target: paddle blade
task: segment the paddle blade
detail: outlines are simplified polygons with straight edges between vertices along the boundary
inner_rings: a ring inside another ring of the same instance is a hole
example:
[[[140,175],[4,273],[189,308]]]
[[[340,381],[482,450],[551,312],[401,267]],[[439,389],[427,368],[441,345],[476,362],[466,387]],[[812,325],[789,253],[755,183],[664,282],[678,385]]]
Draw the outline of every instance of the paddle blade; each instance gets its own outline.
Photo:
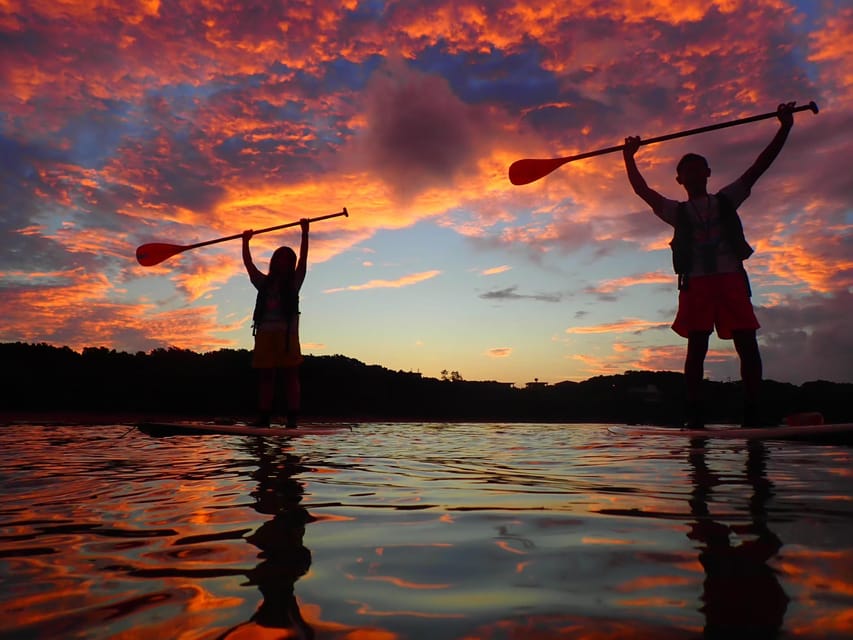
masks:
[[[179,253],[185,250],[186,247],[177,245],[162,243],[148,243],[138,247],[136,251],[136,256],[140,265],[145,266],[154,266]]]
[[[531,183],[547,175],[567,162],[567,158],[555,158],[551,159],[524,159],[518,160],[512,163],[509,168],[509,180],[514,185],[522,185]]]

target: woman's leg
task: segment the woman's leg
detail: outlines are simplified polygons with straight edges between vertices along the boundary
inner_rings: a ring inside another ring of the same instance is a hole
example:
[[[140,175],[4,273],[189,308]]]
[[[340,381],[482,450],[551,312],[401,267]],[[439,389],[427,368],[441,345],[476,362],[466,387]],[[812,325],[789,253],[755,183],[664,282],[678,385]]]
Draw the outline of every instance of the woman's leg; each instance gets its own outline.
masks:
[[[301,387],[298,367],[288,367],[283,370],[284,380],[284,388],[287,405],[287,426],[294,429],[297,425],[297,421],[301,406]]]
[[[258,372],[258,404],[259,414],[257,424],[261,426],[268,425],[271,417],[274,397],[275,369],[271,368],[261,368],[257,370]]]

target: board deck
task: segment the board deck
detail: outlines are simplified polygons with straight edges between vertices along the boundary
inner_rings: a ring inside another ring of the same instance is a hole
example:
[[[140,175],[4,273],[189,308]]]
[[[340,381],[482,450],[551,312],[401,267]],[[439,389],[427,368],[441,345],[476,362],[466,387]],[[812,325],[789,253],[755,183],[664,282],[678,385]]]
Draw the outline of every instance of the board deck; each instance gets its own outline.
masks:
[[[328,435],[353,429],[351,424],[314,424],[302,425],[295,429],[288,429],[283,426],[257,427],[239,423],[231,424],[219,424],[215,422],[203,421],[181,421],[177,422],[140,422],[135,425],[141,432],[157,437],[175,435],[239,435],[281,437],[299,437],[309,435]]]
[[[709,425],[704,429],[693,429],[645,425],[627,426],[612,426],[607,429],[612,433],[618,435],[641,436],[657,436],[689,438],[739,439],[744,440],[758,439],[777,440],[853,441],[853,423],[828,424],[795,426],[782,426],[755,428],[743,428],[733,425]]]

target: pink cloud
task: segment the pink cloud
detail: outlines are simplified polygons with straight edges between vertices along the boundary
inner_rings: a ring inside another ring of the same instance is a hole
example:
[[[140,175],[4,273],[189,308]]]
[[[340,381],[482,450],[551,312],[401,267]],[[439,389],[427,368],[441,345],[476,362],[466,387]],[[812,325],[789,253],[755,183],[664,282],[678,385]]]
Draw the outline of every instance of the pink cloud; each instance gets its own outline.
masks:
[[[398,288],[410,286],[434,278],[441,274],[441,270],[431,270],[429,271],[406,275],[395,280],[379,279],[375,279],[362,284],[324,290],[324,293],[334,293],[342,291],[358,291],[381,288]]]

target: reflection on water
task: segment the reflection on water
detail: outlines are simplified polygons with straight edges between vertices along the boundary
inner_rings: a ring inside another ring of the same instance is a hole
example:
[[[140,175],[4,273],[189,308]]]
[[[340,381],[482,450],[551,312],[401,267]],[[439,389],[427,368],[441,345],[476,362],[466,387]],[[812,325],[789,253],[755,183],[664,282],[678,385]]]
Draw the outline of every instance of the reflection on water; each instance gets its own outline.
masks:
[[[691,442],[692,449],[689,455],[694,486],[690,501],[691,513],[695,519],[687,536],[702,543],[699,559],[705,571],[702,598],[706,637],[730,638],[734,632],[747,632],[750,638],[776,638],[781,630],[789,599],[769,562],[778,554],[784,544],[769,527],[767,510],[773,495],[773,484],[767,477],[767,445],[759,441],[747,443],[745,477],[752,492],[748,505],[749,522],[735,528],[717,520],[709,507],[715,488],[723,484],[723,479],[706,464],[708,440],[698,439]],[[732,542],[733,535],[749,537],[736,546]]]
[[[123,427],[2,427],[0,437],[0,638],[333,638],[337,639],[448,638],[728,638],[737,633],[753,638],[853,638],[853,522],[851,448],[774,442],[748,444],[729,441],[617,437],[601,425],[365,424],[350,432],[285,441],[258,438],[185,436],[155,439]]]
[[[240,445],[258,461],[258,468],[250,475],[258,484],[251,494],[254,501],[253,508],[260,514],[272,516],[244,539],[259,548],[261,562],[247,573],[248,585],[256,586],[263,597],[262,604],[247,623],[242,623],[223,634],[220,638],[235,640],[239,638],[256,637],[257,633],[247,633],[255,625],[264,628],[280,629],[290,631],[287,637],[314,638],[313,628],[303,619],[295,594],[295,582],[307,572],[311,563],[311,553],[304,545],[305,526],[314,520],[302,505],[303,486],[294,476],[307,469],[300,464],[300,457],[281,449],[280,445],[260,438],[246,438]]]

